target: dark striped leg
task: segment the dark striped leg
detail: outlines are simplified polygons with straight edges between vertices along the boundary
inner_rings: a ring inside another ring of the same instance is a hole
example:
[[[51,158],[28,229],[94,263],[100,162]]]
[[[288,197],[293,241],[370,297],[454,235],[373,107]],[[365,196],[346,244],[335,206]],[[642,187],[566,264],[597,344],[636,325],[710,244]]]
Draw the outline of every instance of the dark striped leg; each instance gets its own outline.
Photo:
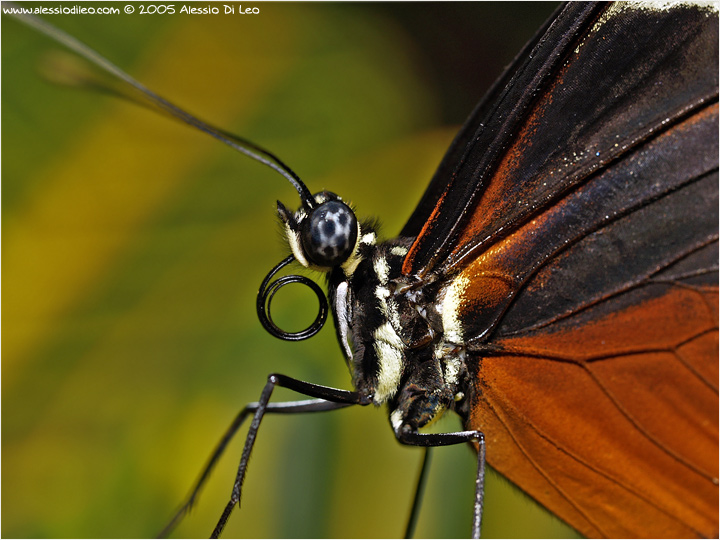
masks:
[[[250,453],[256,437],[260,422],[265,413],[284,414],[319,412],[335,410],[358,404],[365,405],[370,402],[356,392],[341,390],[299,381],[282,375],[270,375],[259,401],[248,404],[239,412],[218,443],[186,499],[167,526],[159,534],[160,539],[169,535],[193,505],[214,467],[226,448],[248,416],[255,414],[248,433],[231,500],[215,530],[213,536],[219,535],[234,505],[239,503],[241,489]],[[276,403],[269,402],[272,391],[276,385],[291,389],[315,399]]]
[[[265,413],[275,413],[314,412],[332,410],[354,405],[367,405],[372,402],[371,397],[355,392],[332,388],[309,383],[278,374],[268,376],[268,380],[258,402],[250,404],[244,411],[254,410],[254,415],[247,436],[230,499],[210,538],[218,538],[222,531],[234,507],[240,503],[242,488],[250,455],[252,451],[260,424]],[[275,386],[283,387],[316,399],[303,401],[277,404],[273,407],[269,401]],[[231,436],[237,428],[234,423],[228,432]],[[217,457],[214,453],[211,462]],[[220,445],[226,444],[225,438]]]
[[[483,433],[478,431],[469,431],[435,434],[425,434],[414,431],[409,426],[405,425],[394,431],[397,438],[403,444],[426,447],[445,446],[477,441],[478,445],[478,462],[476,478],[476,490],[473,510],[472,539],[480,538],[483,504],[485,465],[485,443]],[[413,514],[418,513],[413,506]],[[416,500],[414,506],[418,504]]]

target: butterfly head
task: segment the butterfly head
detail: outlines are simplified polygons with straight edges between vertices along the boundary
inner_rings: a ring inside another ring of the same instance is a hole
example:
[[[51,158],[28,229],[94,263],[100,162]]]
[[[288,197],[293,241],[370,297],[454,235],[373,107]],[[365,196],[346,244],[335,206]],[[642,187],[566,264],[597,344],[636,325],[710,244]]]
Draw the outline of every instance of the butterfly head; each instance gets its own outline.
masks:
[[[330,192],[324,191],[313,195],[312,206],[305,204],[296,212],[291,212],[278,200],[278,213],[283,224],[288,243],[296,260],[305,267],[322,271],[328,271],[340,265],[344,268],[352,266],[357,254],[361,232],[360,225],[352,209],[337,195]]]

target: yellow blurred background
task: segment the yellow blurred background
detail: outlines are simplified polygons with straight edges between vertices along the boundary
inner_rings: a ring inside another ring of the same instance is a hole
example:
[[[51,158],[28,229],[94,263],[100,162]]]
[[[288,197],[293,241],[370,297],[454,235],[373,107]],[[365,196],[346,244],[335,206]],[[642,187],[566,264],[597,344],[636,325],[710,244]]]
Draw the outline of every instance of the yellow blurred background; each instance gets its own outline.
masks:
[[[284,179],[197,131],[111,96],[51,85],[38,75],[38,67],[57,45],[8,17],[2,16],[2,533],[4,537],[145,537],[157,535],[182,500],[224,429],[243,405],[258,398],[268,374],[277,372],[321,384],[348,389],[350,380],[330,323],[318,336],[301,343],[280,342],[262,330],[255,314],[255,297],[262,278],[285,255],[274,213],[277,198],[294,209],[298,198]],[[379,217],[386,237],[396,234],[410,214],[457,129],[484,91],[553,9],[554,4],[412,4],[254,3],[259,15],[142,15],[141,4],[81,3],[86,6],[135,6],[133,15],[50,15],[45,18],[86,42],[154,90],[201,118],[272,149],[304,179],[311,191],[332,190],[353,202],[360,216]],[[396,537],[403,534],[422,452],[397,444],[383,411],[369,407],[320,414],[266,417],[251,461],[241,509],[231,516],[225,537]],[[436,449],[417,537],[457,537],[469,535],[475,462],[469,447]],[[486,486],[485,537],[561,537],[575,534],[493,473]],[[229,496],[242,445],[242,433],[220,464],[194,510],[174,533],[181,537],[207,537]],[[282,327],[298,328],[312,320],[316,303],[307,292],[283,290],[272,310]],[[448,415],[438,429],[459,430],[459,419]],[[275,400],[297,398],[291,392],[277,390]]]

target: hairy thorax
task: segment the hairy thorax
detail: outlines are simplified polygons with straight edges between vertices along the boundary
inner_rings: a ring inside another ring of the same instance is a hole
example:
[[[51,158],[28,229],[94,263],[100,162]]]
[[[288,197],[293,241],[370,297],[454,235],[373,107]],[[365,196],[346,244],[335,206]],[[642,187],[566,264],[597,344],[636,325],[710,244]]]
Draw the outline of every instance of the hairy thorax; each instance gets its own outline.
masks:
[[[456,409],[462,416],[467,390],[467,371],[464,345],[458,338],[459,334],[442,314],[447,288],[434,284],[410,283],[401,275],[401,266],[413,239],[401,238],[377,244],[374,234],[362,237],[358,251],[358,263],[350,275],[338,268],[329,277],[330,298],[338,335],[357,390],[371,396],[376,405],[388,403],[391,422],[396,431],[403,424],[417,430],[435,420],[447,409]]]

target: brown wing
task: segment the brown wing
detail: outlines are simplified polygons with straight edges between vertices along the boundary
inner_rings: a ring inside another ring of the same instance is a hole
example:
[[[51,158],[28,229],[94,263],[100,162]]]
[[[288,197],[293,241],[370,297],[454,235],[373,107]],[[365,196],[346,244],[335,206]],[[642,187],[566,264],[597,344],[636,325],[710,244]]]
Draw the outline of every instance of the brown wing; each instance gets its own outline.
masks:
[[[496,469],[583,534],[592,537],[716,537],[718,533],[718,376],[717,287],[686,287],[677,283],[665,294],[578,328],[548,330],[529,337],[508,338],[499,342],[506,354],[482,357],[476,384],[477,403],[468,424],[487,433],[487,460]]]
[[[476,360],[474,400],[468,426],[486,433],[488,463],[585,535],[617,537],[666,537],[717,536],[718,532],[718,155],[717,151],[718,103],[703,107],[597,175],[474,260],[454,280],[448,296],[457,296],[457,316]]]

